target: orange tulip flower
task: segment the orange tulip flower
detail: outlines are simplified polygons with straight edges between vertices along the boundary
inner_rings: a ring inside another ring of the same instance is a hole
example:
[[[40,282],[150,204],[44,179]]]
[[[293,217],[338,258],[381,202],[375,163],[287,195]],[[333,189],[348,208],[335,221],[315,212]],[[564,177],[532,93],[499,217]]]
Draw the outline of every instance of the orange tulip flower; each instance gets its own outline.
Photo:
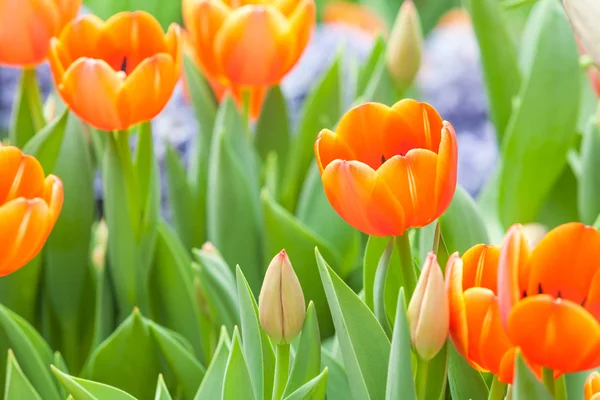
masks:
[[[491,372],[499,378],[503,383],[512,383],[514,371],[515,349],[507,336],[501,323],[496,292],[497,288],[497,273],[500,248],[495,246],[479,244],[466,251],[461,259],[456,252],[451,256],[448,262],[446,272],[446,289],[449,300],[450,312],[450,337],[456,349],[475,369],[485,372]]]
[[[47,1],[33,0],[0,0],[0,64],[30,67],[38,64],[44,61],[48,54],[51,38],[59,33],[68,22],[76,17],[82,1],[78,0]]]
[[[556,374],[583,371],[600,366],[600,231],[580,223],[568,223],[551,230],[537,245],[534,249],[530,250],[520,225],[512,226],[505,237],[499,260],[498,279],[498,296],[501,319],[513,344],[520,347],[524,356],[533,362],[554,370]]]
[[[47,239],[60,213],[63,202],[63,188],[61,180],[52,174],[44,178],[44,172],[39,162],[34,157],[24,154],[16,147],[0,145],[0,222],[0,241],[1,245],[0,258],[0,276],[5,276],[24,266],[39,253]]]
[[[182,41],[179,27],[173,23],[165,36],[159,23],[148,13],[142,11],[118,13],[105,22],[90,14],[77,19],[65,27],[59,38],[52,40],[49,58],[55,83],[62,98],[72,111],[89,124],[101,130],[122,130],[138,123],[151,120],[162,110],[168,101],[179,78],[181,66]]]
[[[457,144],[455,130],[449,122],[443,121],[435,109],[428,104],[405,98],[391,107],[377,103],[367,103],[355,107],[343,116],[335,132],[325,129],[320,132],[315,143],[315,153],[327,197],[337,213],[352,226],[370,235],[381,236],[402,235],[405,229],[425,226],[440,216],[448,207],[455,192],[457,173]]]
[[[352,26],[361,30],[370,35],[375,37],[379,35],[387,37],[388,31],[386,23],[375,11],[364,5],[345,1],[330,1],[325,3],[323,11],[323,22],[331,24],[340,24]]]
[[[590,374],[586,380],[584,387],[584,400],[600,400],[600,372],[595,371]]]
[[[218,95],[225,88],[231,89],[236,99],[241,102],[242,89],[250,92],[250,110],[253,117],[258,115],[267,87],[278,83],[296,63],[305,49],[315,24],[315,9],[314,0],[263,0],[259,1],[199,0],[183,0],[183,19],[189,35],[191,54],[210,82]]]

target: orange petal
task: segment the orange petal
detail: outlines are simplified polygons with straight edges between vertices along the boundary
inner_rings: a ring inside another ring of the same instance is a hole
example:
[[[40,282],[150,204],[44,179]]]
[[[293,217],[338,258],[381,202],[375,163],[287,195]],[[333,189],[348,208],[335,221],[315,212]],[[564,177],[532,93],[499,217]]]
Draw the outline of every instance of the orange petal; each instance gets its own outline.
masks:
[[[88,14],[77,18],[67,25],[60,34],[59,40],[63,45],[69,56],[68,58],[69,62],[62,65],[66,70],[70,64],[79,58],[83,57],[96,58],[100,58],[100,52],[98,48],[98,42],[100,33],[104,26],[104,22],[98,17],[92,14]]]
[[[446,270],[446,291],[449,300],[450,322],[449,328],[450,332],[450,337],[457,351],[467,360],[469,356],[468,349],[469,344],[468,335],[468,328],[462,283],[463,279],[463,262],[458,255],[458,253],[454,253],[448,260]]]
[[[43,185],[44,177],[44,172],[38,160],[31,156],[27,155],[22,155],[15,174],[10,188],[3,199],[2,203],[8,202],[19,197],[23,197],[27,199],[31,199],[42,196],[44,189]]]
[[[422,149],[413,149],[405,156],[395,156],[385,162],[377,171],[378,177],[387,184],[393,194],[398,200],[404,210],[406,227],[421,227],[430,223],[440,216],[435,213],[435,175],[438,155],[428,150]]]
[[[591,399],[596,394],[600,394],[600,372],[594,370],[588,377],[585,382],[584,387],[584,396],[585,400]]]
[[[501,248],[498,265],[498,287],[497,291],[500,313],[503,324],[506,330],[508,324],[508,320],[511,310],[522,297],[523,293],[527,288],[528,278],[528,265],[530,253],[529,246],[526,238],[522,231],[522,226],[517,224],[510,227],[505,237]]]
[[[585,308],[600,322],[600,270],[595,275],[591,282],[591,285],[589,290],[589,294],[584,304]]]
[[[289,61],[289,65],[286,66],[284,73],[287,73],[297,62],[300,57],[303,53],[311,37],[315,24],[316,12],[314,0],[301,0],[292,14],[289,19],[291,33],[296,39],[295,48],[292,56]]]
[[[25,200],[23,197],[9,202],[0,207],[0,220],[4,222],[0,226],[0,241],[3,245],[3,251],[0,257],[0,276],[4,276],[11,273],[25,265],[28,262],[37,254],[36,250],[40,247],[40,243],[45,241],[47,236],[48,212],[48,207],[42,199]]]
[[[63,80],[58,89],[63,99],[72,111],[86,122],[98,129],[107,131],[128,128],[126,110],[120,110],[117,106],[117,98],[123,82],[105,61],[85,58],[80,58],[71,65],[65,73]]]
[[[201,0],[199,1],[185,1],[190,4],[185,8],[183,13],[185,25],[189,33],[190,43],[205,73],[213,77],[217,77],[221,74],[215,56],[215,36],[232,10],[227,5],[218,0]]]
[[[457,179],[457,170],[458,154],[456,134],[452,125],[448,122],[444,121],[441,133],[441,139],[438,153],[439,155],[437,165],[435,194],[436,202],[436,214],[440,215],[444,213],[450,205],[456,189]]]
[[[508,334],[513,344],[520,347],[523,353],[528,359],[537,364],[566,373],[576,372],[596,367],[587,363],[593,361],[600,353],[600,323],[593,318],[584,308],[568,300],[556,299],[549,295],[535,295],[522,300],[512,309],[508,322]]]
[[[128,125],[134,125],[141,122],[151,120],[164,108],[171,96],[178,78],[178,72],[175,67],[172,57],[168,54],[162,53],[143,60],[126,79],[118,100],[120,109],[129,108],[129,117]]]
[[[514,377],[515,365],[517,353],[517,347],[512,347],[506,352],[502,358],[500,365],[499,371],[497,375],[500,381],[505,383],[512,384]]]
[[[336,159],[344,160],[348,161],[356,159],[356,156],[352,149],[347,145],[342,137],[327,129],[323,129],[319,134],[315,143],[315,156],[321,173],[323,172],[324,168]]]
[[[376,173],[369,166],[357,161],[347,161],[335,160],[327,166],[323,172],[322,177],[325,192],[331,204],[341,217],[354,227],[370,235],[380,236],[401,235],[404,231],[404,215],[401,207],[386,185],[378,179]]]
[[[463,286],[465,290],[472,287],[483,287],[489,289],[495,293],[497,289],[497,277],[498,263],[500,252],[500,247],[492,245],[479,244],[466,251],[462,257],[464,265],[463,280]]]
[[[365,32],[374,36],[381,34],[387,37],[387,26],[385,21],[381,18],[379,14],[363,4],[356,3],[352,3],[345,1],[329,1],[324,4],[323,13],[323,22],[330,24],[343,24],[353,26],[360,29]]]
[[[506,333],[501,322],[497,300],[495,297],[482,323],[481,336],[479,340],[479,353],[481,357],[481,364],[494,374],[499,376],[502,371],[502,362],[506,353],[510,351],[513,346]]]
[[[402,121],[401,125],[397,125],[395,134],[386,136],[385,138],[386,148],[391,147],[395,148],[395,154],[406,154],[411,148],[421,148],[430,150],[437,154],[439,151],[443,126],[441,117],[431,105],[411,99],[403,99],[392,106],[392,109],[401,116]]]
[[[159,53],[164,53],[168,52],[165,36],[161,26],[152,15],[144,11],[118,13],[107,20],[102,29],[98,41],[98,48],[100,52],[100,58],[104,60],[116,71],[122,70],[127,74],[134,70],[144,59],[149,58]]]
[[[43,199],[47,204],[49,208],[50,220],[50,224],[53,226],[57,219],[61,211],[64,199],[64,190],[62,181],[57,177],[53,175],[49,175],[44,182],[44,194]]]
[[[0,146],[0,205],[5,203],[10,190],[13,186],[16,174],[17,176],[23,156],[22,152],[19,148],[11,146]]]
[[[464,293],[464,299],[468,330],[468,359],[485,370],[490,370],[481,352],[482,348],[481,343],[483,331],[485,329],[484,325],[488,315],[496,304],[496,299],[493,292],[484,288],[469,288]]]
[[[593,278],[600,270],[600,232],[592,227],[579,223],[569,223],[560,226],[549,232],[538,244],[531,254],[530,265],[530,278],[527,292],[532,295],[540,290],[555,297],[561,297],[580,304],[587,298]]]
[[[67,24],[76,17],[81,6],[82,0],[55,0],[61,19],[61,26],[65,26]]]
[[[245,6],[233,11],[227,18],[219,30],[215,38],[215,55],[220,71],[235,85],[273,85],[278,83],[283,77],[294,54],[296,39],[290,31],[290,24],[274,6]]]
[[[183,40],[181,32],[181,28],[177,24],[173,23],[169,27],[166,35],[165,36],[165,41],[167,49],[167,53],[171,56],[174,62],[174,69],[177,73],[179,75],[182,66],[183,52]]]
[[[246,87],[244,88],[236,86],[232,86],[228,88],[231,92],[236,103],[240,111],[243,111],[244,104],[243,91],[247,91],[249,94],[249,115],[252,120],[256,120],[260,115],[263,103],[267,93],[268,87],[264,86],[260,86]],[[226,89],[224,89],[223,94],[224,96]]]

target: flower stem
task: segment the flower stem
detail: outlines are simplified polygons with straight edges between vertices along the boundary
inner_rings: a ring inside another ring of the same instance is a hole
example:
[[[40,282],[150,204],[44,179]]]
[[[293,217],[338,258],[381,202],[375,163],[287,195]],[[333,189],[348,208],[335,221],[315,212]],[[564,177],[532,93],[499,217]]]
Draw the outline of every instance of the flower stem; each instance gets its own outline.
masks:
[[[490,390],[488,398],[488,400],[503,400],[507,385],[507,384],[500,382],[497,376],[494,376]]]
[[[417,277],[413,263],[410,240],[408,230],[402,236],[396,236],[396,244],[398,252],[400,258],[403,287],[405,288],[405,292],[407,303],[409,302],[416,287]]]
[[[272,400],[281,400],[287,383],[289,371],[290,357],[290,344],[286,343],[277,345],[276,356],[276,360],[274,382],[273,393]]]
[[[542,370],[542,379],[544,384],[552,396],[555,392],[554,378],[554,374],[552,369],[544,367]]]
[[[427,384],[428,375],[429,369],[429,361],[419,358],[417,364],[416,384],[417,400],[424,400],[426,396]]]
[[[557,378],[554,382],[554,392],[555,400],[567,400],[568,396],[567,394],[567,390],[565,376],[563,373],[562,375]]]
[[[42,100],[37,81],[35,68],[24,68],[22,75],[19,90],[12,112],[11,118],[10,139],[12,144],[22,148],[29,140],[33,135],[46,125],[43,113]]]

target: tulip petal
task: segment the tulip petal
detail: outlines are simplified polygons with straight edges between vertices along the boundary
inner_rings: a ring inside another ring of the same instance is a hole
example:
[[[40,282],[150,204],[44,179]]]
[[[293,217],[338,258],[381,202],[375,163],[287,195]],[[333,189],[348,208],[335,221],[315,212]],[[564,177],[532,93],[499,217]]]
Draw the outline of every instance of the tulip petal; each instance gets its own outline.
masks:
[[[22,151],[16,147],[10,146],[0,146],[0,204],[5,203],[9,192],[13,186],[14,181],[20,166],[23,156]]]
[[[335,160],[326,167],[322,175],[325,192],[333,208],[352,226],[368,234],[377,236],[402,235],[404,231],[404,215],[403,210],[386,185],[378,179],[376,173],[369,166],[357,161],[347,161]]]
[[[556,299],[549,295],[542,294],[526,298],[521,301],[513,308],[508,321],[508,334],[513,344],[520,347],[524,355],[533,362],[564,373],[569,373],[589,369],[595,366],[590,364],[600,353],[600,323],[593,318],[584,308],[568,300]]]
[[[183,41],[181,32],[181,28],[176,24],[174,23],[170,25],[168,30],[165,36],[165,41],[167,49],[167,53],[172,57],[174,64],[174,69],[179,77],[181,69],[183,56],[183,52],[182,45]]]
[[[505,329],[507,328],[508,320],[511,309],[518,303],[527,287],[529,274],[528,269],[530,253],[529,245],[520,225],[517,224],[510,227],[504,239],[501,249],[498,264],[498,286],[497,293],[501,318]]]
[[[0,204],[7,202],[19,197],[23,197],[27,199],[32,199],[36,197],[42,197],[44,190],[43,182],[44,180],[44,172],[38,160],[31,156],[21,154],[21,158],[12,180],[12,184],[8,191],[5,195]]]
[[[585,301],[588,296],[591,284],[595,275],[600,271],[600,232],[592,227],[579,223],[569,223],[560,226],[549,232],[538,244],[531,254],[530,265],[530,278],[527,293],[534,294],[539,292],[550,294],[555,297],[561,297],[579,304]]]
[[[285,18],[275,7],[248,5],[233,11],[227,18],[216,35],[214,46],[216,58],[220,69],[223,73],[234,85],[272,85],[278,83],[286,72],[294,53],[296,40],[288,22]]]
[[[155,54],[168,52],[167,46],[162,28],[156,19],[150,14],[144,11],[118,13],[106,21],[98,39],[98,48],[100,52],[100,58],[104,60],[116,71],[123,70],[127,75],[132,71],[145,59],[154,56]]]
[[[314,0],[301,0],[289,18],[290,30],[296,39],[295,48],[292,56],[289,60],[289,62],[285,69],[285,74],[295,65],[307,46],[313,31],[315,23],[316,13]]]
[[[174,89],[177,79],[177,73],[171,55],[162,53],[146,59],[141,62],[126,79],[117,101],[121,110],[129,108],[129,118],[128,125],[132,125],[153,119],[166,105]]]
[[[395,156],[386,161],[377,171],[378,178],[385,182],[404,210],[406,226],[421,227],[430,223],[440,216],[435,213],[435,175],[438,155],[428,150],[420,149],[413,149],[405,156]]]
[[[444,121],[441,133],[441,140],[439,146],[435,188],[436,210],[436,214],[441,215],[449,206],[455,193],[457,181],[457,172],[458,154],[456,134],[452,125],[448,122]]]
[[[500,375],[502,368],[502,362],[506,353],[513,347],[502,325],[498,307],[497,299],[494,298],[482,323],[481,337],[479,339],[479,353],[481,357],[481,365],[496,375]]]
[[[589,290],[589,294],[585,302],[581,302],[589,312],[600,322],[600,270],[596,272],[596,274],[592,280],[591,285]]]
[[[64,190],[62,181],[57,177],[53,175],[48,175],[44,182],[44,191],[43,200],[48,204],[49,210],[49,217],[50,225],[53,226],[58,218],[63,205],[64,197]]]
[[[61,83],[66,69],[71,63],[72,65],[72,60],[67,49],[62,42],[55,38],[52,38],[48,58],[54,80],[57,85]]]
[[[479,244],[471,248],[464,253],[462,257],[464,267],[463,272],[463,287],[465,290],[472,287],[480,287],[487,288],[496,294],[497,288],[497,278],[498,262],[500,254],[500,247],[492,245]]]
[[[321,173],[323,172],[324,168],[336,159],[344,160],[348,161],[356,159],[356,156],[352,149],[347,145],[342,137],[327,129],[323,129],[319,134],[315,143],[315,157]]]
[[[67,24],[76,17],[80,8],[81,4],[81,0],[53,0],[56,5],[60,15],[61,23],[61,27]]]
[[[449,307],[450,323],[449,325],[450,337],[456,349],[467,361],[469,357],[468,351],[469,345],[468,329],[462,282],[463,280],[463,262],[456,252],[449,258],[446,269],[446,291],[449,301]]]
[[[80,58],[71,65],[66,71],[62,82],[58,87],[62,97],[72,111],[84,120],[100,130],[107,130],[124,129],[128,127],[126,123],[127,119],[122,116],[117,104],[117,98],[123,82],[105,61],[85,58]]]
[[[70,62],[63,64],[63,68],[67,69],[70,63],[82,57],[99,58],[100,54],[98,47],[98,42],[100,33],[104,26],[104,22],[98,17],[92,14],[79,17],[66,26],[61,33],[59,39],[68,53]]]
[[[489,367],[485,362],[482,352],[481,340],[484,329],[484,324],[488,315],[496,304],[496,298],[493,292],[488,289],[475,287],[468,289],[464,292],[464,299],[468,330],[468,359],[477,365],[482,369],[490,371]]]
[[[256,120],[260,115],[264,101],[268,88],[267,86],[257,86],[247,87],[243,88],[238,86],[232,85],[229,89],[239,109],[241,109],[244,105],[244,92],[249,93],[249,115],[252,120]]]
[[[205,0],[195,1],[192,0],[183,2],[188,4],[188,11],[183,13],[185,25],[189,33],[190,44],[204,72],[213,78],[219,77],[220,72],[215,55],[215,36],[232,10],[227,5],[218,0]]]
[[[429,104],[411,99],[403,99],[392,106],[391,109],[401,116],[402,121],[402,125],[396,127],[396,131],[394,135],[389,135],[385,137],[385,148],[391,147],[395,148],[395,154],[406,154],[411,148],[421,148],[430,150],[437,154],[439,150],[443,126],[442,119],[435,109]]]

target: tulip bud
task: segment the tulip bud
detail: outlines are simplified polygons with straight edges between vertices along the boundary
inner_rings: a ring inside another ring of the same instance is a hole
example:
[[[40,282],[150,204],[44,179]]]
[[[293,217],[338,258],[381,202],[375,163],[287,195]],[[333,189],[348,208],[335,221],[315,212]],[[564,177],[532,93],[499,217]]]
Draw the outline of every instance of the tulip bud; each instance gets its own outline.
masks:
[[[597,371],[593,371],[588,377],[585,382],[584,387],[584,400],[596,400],[600,399],[600,373]]]
[[[290,343],[300,332],[304,323],[306,306],[301,286],[285,250],[283,250],[274,257],[267,270],[259,296],[259,316],[262,327],[276,344]]]
[[[523,225],[523,232],[526,238],[531,249],[535,248],[539,241],[545,236],[548,231],[544,225],[537,223],[531,223]]]
[[[202,251],[208,254],[211,254],[216,256],[221,257],[221,254],[211,242],[208,241],[204,243],[201,248]]]
[[[410,328],[412,345],[419,357],[424,360],[431,360],[441,349],[444,345],[449,331],[449,303],[446,295],[443,275],[434,253],[430,252],[427,257],[414,293],[410,301],[407,315]]]
[[[597,66],[600,66],[600,26],[597,21],[600,19],[600,3],[596,0],[563,0],[565,10],[577,37],[582,46],[594,61]]]
[[[100,269],[104,268],[105,262],[108,239],[108,228],[106,222],[102,219],[97,225],[95,229],[94,240],[94,245],[92,251],[92,260],[93,264],[96,268]]]
[[[410,87],[418,72],[420,65],[423,37],[419,16],[415,6],[412,0],[406,0],[402,5],[397,16],[387,44],[386,58],[388,69],[395,83],[400,90],[405,90]]]

